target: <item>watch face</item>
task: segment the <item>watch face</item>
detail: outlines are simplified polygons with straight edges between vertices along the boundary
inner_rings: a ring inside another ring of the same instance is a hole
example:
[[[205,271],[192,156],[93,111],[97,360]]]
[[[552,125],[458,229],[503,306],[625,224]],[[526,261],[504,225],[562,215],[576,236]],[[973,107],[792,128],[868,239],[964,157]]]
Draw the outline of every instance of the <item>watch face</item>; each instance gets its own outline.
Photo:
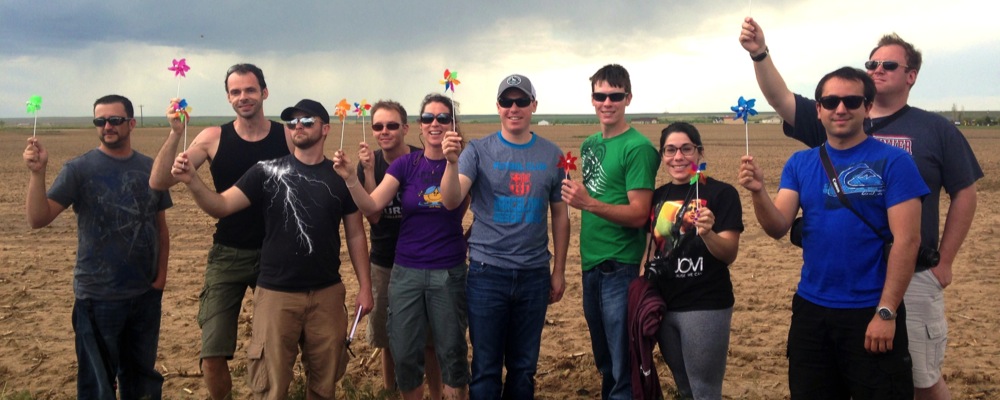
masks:
[[[886,320],[892,320],[894,316],[892,311],[887,308],[883,307],[878,309],[878,313],[881,319]]]

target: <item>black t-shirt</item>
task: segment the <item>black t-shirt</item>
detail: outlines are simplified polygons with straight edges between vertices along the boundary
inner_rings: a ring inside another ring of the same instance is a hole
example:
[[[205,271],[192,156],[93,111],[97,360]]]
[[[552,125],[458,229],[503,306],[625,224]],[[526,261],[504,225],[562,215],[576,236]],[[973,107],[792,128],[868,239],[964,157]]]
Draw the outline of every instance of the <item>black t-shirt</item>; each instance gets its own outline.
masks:
[[[699,236],[694,235],[682,248],[676,263],[667,266],[657,281],[657,285],[670,311],[714,310],[732,307],[735,301],[728,266],[710,253]],[[655,191],[653,197],[653,207],[650,218],[651,223],[648,232],[654,236],[654,257],[664,257],[678,240],[671,240],[670,231],[679,210],[690,193],[690,202],[685,214],[694,212],[695,187],[690,185],[676,185],[671,183],[662,186]],[[712,230],[716,233],[726,231],[743,232],[742,209],[738,193],[733,186],[708,177],[706,183],[698,185],[697,198],[703,207],[709,208],[716,217]],[[694,229],[689,216],[680,228],[681,233]]]
[[[256,164],[235,184],[253,204],[259,204],[263,208],[265,223],[265,236],[262,249],[258,285],[267,289],[288,292],[302,292],[324,288],[340,282],[340,241],[339,228],[343,216],[357,212],[357,208],[342,178],[334,172],[331,161],[327,159],[316,165],[306,165],[290,155],[285,157]]]

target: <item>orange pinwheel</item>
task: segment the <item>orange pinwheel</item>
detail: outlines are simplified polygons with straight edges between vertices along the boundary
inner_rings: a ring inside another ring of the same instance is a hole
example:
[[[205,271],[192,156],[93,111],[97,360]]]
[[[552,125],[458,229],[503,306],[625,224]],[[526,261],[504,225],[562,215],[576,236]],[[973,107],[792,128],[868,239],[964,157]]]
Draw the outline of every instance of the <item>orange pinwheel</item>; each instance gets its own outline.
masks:
[[[347,113],[350,108],[350,104],[348,103],[346,99],[342,99],[335,107],[335,111],[334,113],[338,118],[342,123],[346,117]]]

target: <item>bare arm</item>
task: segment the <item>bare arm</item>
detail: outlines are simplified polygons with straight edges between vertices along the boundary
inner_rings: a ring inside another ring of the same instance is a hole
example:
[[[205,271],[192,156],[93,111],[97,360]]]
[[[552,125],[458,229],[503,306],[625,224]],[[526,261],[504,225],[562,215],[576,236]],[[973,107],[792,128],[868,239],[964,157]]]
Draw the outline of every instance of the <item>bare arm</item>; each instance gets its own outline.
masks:
[[[971,226],[977,207],[977,190],[976,183],[973,184],[954,193],[950,194],[951,201],[946,218],[943,232],[939,246],[940,260],[938,267],[931,269],[943,287],[947,287],[952,281],[953,272],[952,267],[955,258]]]
[[[356,174],[348,167],[350,160],[342,150],[338,150],[334,155],[332,159],[335,172],[343,178],[347,187],[350,192],[353,199],[359,209],[365,215],[370,215],[381,212],[395,196],[399,188],[399,181],[391,175],[387,174],[379,185],[370,194],[361,186]]]
[[[885,306],[897,312],[906,290],[913,275],[916,258],[916,253],[920,243],[921,202],[919,198],[914,198],[892,206],[887,210],[889,226],[893,237],[893,244],[888,256],[885,284],[878,306]],[[870,352],[877,353],[892,351],[892,342],[894,337],[896,320],[883,320],[875,314],[867,328],[865,340],[865,349]]]
[[[463,149],[463,138],[458,132],[450,131],[445,133],[445,137],[442,146],[447,161],[440,188],[442,196],[442,203],[447,209],[452,210],[460,206],[468,195],[472,182],[469,178],[458,173],[458,163],[460,155]]]
[[[795,114],[796,108],[794,95],[788,88],[773,62],[773,58],[769,55],[759,62],[753,62],[757,81],[760,89],[768,103],[789,125],[795,126]],[[743,23],[739,40],[744,49],[752,56],[758,56],[767,50],[764,38],[764,34],[758,23],[752,17],[746,17]]]
[[[550,202],[551,216],[551,230],[552,234],[554,251],[553,258],[553,267],[551,275],[551,284],[549,300],[550,304],[558,302],[562,299],[565,289],[565,273],[570,231],[570,223],[568,211],[568,205],[564,202]]]
[[[773,201],[768,194],[764,184],[762,170],[757,167],[752,156],[743,156],[738,179],[739,184],[751,192],[755,215],[763,230],[772,238],[779,239],[787,233],[799,209],[799,193],[786,189],[780,189]]]
[[[171,173],[171,168],[178,152],[178,146],[183,134],[183,124],[174,126],[180,122],[170,118],[171,129],[164,143],[159,150],[154,161],[149,181],[150,187],[156,190],[166,190],[179,182]],[[221,127],[208,127],[199,133],[185,151],[191,164],[196,171],[202,164],[213,156],[217,150],[221,131]]]
[[[216,218],[222,218],[246,208],[251,204],[249,198],[235,185],[223,192],[218,193],[207,187],[192,167],[186,153],[182,153],[176,157],[171,170],[171,175],[177,180],[186,184],[198,206],[208,214]]]
[[[617,205],[605,203],[591,197],[581,182],[567,179],[563,180],[562,195],[563,200],[568,205],[578,209],[590,212],[608,221],[625,227],[638,228],[645,226],[651,205],[653,190],[639,189],[627,191],[628,204]]]
[[[355,307],[361,306],[361,315],[365,315],[373,309],[373,298],[371,290],[370,273],[370,263],[366,236],[362,220],[360,213],[356,212],[345,216],[343,222],[345,231],[346,241],[348,252],[355,272],[359,287]]]
[[[367,143],[363,142],[359,144],[359,153],[358,151],[360,173],[359,171],[359,182],[363,174],[363,179],[362,185],[366,192],[371,194],[376,187],[376,180],[374,170],[374,157]],[[376,224],[380,221],[382,212],[371,214],[366,214],[365,217],[372,225]]]
[[[165,215],[165,211],[158,211],[156,218],[156,223],[158,232],[159,252],[157,262],[157,276],[151,286],[157,290],[163,290],[165,287],[168,269],[168,264],[170,245],[169,231]]]
[[[45,189],[46,169],[48,158],[48,152],[35,137],[27,139],[28,144],[23,154],[23,158],[30,172],[26,198],[26,215],[29,226],[34,229],[47,226],[66,208],[59,203],[47,198]]]

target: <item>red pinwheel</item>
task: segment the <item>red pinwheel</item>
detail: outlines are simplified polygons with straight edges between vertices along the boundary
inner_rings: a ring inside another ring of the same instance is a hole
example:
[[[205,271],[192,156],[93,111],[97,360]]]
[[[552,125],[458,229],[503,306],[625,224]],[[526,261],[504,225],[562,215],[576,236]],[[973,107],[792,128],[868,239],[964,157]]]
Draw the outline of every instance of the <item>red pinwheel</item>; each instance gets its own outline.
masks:
[[[576,161],[577,157],[572,156],[572,152],[568,151],[565,156],[561,155],[559,158],[559,162],[557,167],[564,170],[566,174],[567,179],[571,179],[570,178],[569,170],[577,170]]]

